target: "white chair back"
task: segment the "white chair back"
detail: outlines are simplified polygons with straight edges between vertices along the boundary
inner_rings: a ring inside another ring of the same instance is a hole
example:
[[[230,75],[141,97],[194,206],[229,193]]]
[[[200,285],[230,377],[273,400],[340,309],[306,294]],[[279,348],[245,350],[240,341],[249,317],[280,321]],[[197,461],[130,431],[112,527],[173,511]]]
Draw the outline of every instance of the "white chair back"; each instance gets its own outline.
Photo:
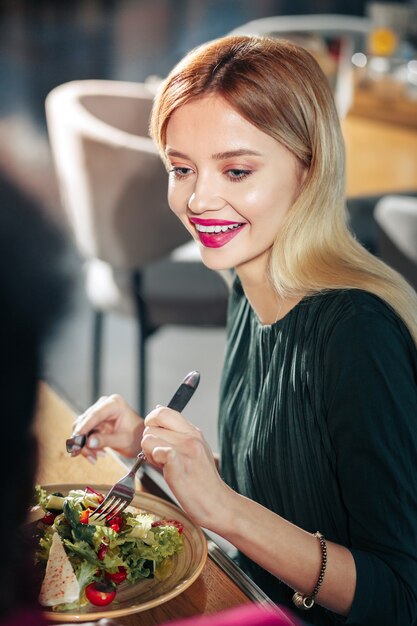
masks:
[[[387,195],[380,200],[377,204],[374,211],[374,217],[381,230],[386,234],[402,253],[407,258],[417,264],[417,198],[410,196],[403,196]]]
[[[167,174],[153,142],[148,135],[149,118],[153,100],[153,90],[144,84],[119,81],[83,80],[63,84],[54,89],[47,97],[46,108],[49,137],[63,203],[81,253],[88,259],[96,258],[109,263],[112,267],[124,269],[141,268],[150,262],[166,255],[191,238],[176,217],[169,210],[166,198],[167,188]]]
[[[316,15],[273,16],[253,20],[234,29],[228,34],[239,35],[262,35],[279,37],[298,40],[301,36],[314,35],[319,35],[325,38],[340,38],[340,51],[334,79],[327,70],[328,60],[323,60],[322,52],[312,50],[306,45],[315,56],[329,78],[332,85],[336,105],[340,119],[344,118],[348,112],[353,100],[353,71],[351,59],[354,52],[363,48],[365,38],[371,27],[370,19],[362,17],[326,14],[318,14]],[[303,44],[302,37],[299,43]]]

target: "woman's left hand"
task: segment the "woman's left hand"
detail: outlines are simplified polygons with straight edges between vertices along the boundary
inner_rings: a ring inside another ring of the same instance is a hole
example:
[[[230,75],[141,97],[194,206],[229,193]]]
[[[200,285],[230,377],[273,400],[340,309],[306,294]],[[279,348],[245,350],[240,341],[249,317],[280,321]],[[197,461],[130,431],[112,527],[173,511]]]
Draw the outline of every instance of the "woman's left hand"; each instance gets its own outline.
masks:
[[[173,492],[183,508],[198,525],[215,530],[227,506],[228,496],[230,489],[221,479],[217,470],[214,457],[200,430],[185,419],[183,415],[171,409],[164,407],[159,407],[150,413],[145,420],[145,428],[142,441],[142,447],[149,462],[163,469],[164,477]]]

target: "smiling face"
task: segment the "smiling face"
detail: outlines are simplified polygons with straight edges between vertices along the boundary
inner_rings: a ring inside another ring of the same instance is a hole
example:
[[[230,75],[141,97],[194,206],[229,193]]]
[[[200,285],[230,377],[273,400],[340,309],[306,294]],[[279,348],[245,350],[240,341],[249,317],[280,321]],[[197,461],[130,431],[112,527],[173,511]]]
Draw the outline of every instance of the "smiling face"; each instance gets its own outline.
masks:
[[[270,251],[284,216],[298,195],[303,176],[303,169],[296,157],[284,146],[243,118],[220,96],[212,95],[190,101],[176,110],[169,121],[166,136],[166,154],[170,167],[168,199],[171,208],[199,244],[203,263],[214,270],[235,268],[240,277],[256,280],[264,279]]]

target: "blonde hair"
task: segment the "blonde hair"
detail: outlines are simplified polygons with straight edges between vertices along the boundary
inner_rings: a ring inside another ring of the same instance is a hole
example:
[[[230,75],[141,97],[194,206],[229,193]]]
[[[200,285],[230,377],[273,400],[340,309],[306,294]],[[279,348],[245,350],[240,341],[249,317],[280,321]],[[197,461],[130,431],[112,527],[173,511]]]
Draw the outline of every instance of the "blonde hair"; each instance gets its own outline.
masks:
[[[151,134],[165,161],[166,131],[169,120],[174,111],[191,100],[213,93],[220,96],[244,118],[288,148],[308,170],[297,199],[285,217],[270,254],[269,271],[271,281],[280,297],[291,297],[312,294],[331,289],[363,289],[381,298],[392,307],[403,320],[417,344],[417,294],[398,273],[363,248],[356,240],[347,226],[344,185],[344,145],[339,121],[328,81],[312,55],[302,47],[281,39],[250,36],[228,36],[205,44],[192,51],[179,62],[163,83],[155,100],[151,121]]]

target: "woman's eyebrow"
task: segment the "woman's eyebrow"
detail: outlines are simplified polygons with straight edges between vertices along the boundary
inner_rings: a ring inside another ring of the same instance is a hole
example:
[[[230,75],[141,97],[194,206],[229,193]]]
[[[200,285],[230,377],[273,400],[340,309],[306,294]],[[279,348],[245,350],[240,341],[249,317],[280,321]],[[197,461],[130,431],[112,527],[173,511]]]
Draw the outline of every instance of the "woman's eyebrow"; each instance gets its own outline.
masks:
[[[242,156],[263,156],[260,152],[244,148],[233,150],[212,154],[212,158],[215,160],[220,160]],[[169,157],[188,158],[186,154],[168,147],[165,154]]]
[[[215,160],[221,160],[235,157],[244,156],[263,156],[260,152],[245,148],[233,150],[212,154],[212,158]]]
[[[169,157],[188,158],[187,155],[171,148],[167,148],[165,152],[166,156]]]

